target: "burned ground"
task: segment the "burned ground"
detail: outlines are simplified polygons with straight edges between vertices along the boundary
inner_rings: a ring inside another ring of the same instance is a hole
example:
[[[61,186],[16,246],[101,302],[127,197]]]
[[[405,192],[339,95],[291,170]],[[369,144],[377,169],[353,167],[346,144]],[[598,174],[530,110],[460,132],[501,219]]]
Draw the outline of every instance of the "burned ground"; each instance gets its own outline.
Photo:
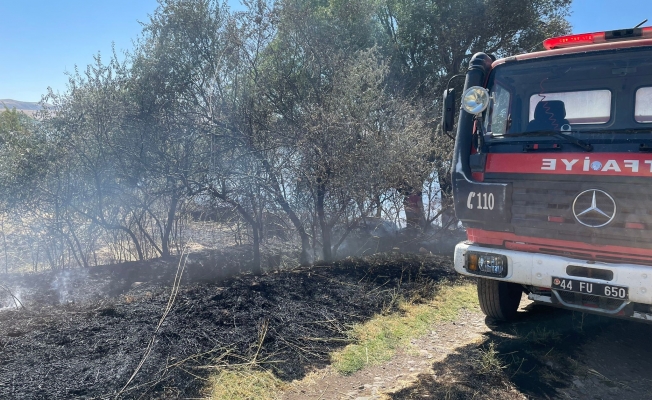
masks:
[[[382,254],[362,259],[347,259],[332,264],[292,269],[273,269],[261,276],[250,275],[239,261],[248,258],[247,248],[232,248],[220,253],[190,255],[187,264],[171,259],[38,274],[4,276],[2,283],[21,300],[25,308],[17,307],[7,292],[0,288],[0,398],[23,399],[117,398],[200,398],[208,376],[219,368],[245,364],[271,371],[287,383],[330,364],[330,355],[350,342],[350,325],[365,321],[379,313],[397,312],[395,298],[427,299],[438,282],[458,280],[449,258],[429,255]],[[467,315],[468,323],[485,327],[480,341],[453,344],[451,352],[431,366],[411,384],[386,393],[392,399],[444,398],[449,399],[555,398],[640,399],[652,392],[652,351],[647,344],[652,331],[649,325],[529,305],[518,322],[498,325],[476,313]],[[178,265],[185,266],[179,289],[165,320],[158,326],[170,301]],[[423,340],[425,350],[436,352],[443,344],[435,337]],[[445,329],[467,329],[454,323]],[[130,379],[144,358],[138,373]]]
[[[422,280],[455,279],[449,259],[435,256],[411,256],[381,255],[366,259],[349,259],[329,265],[268,273],[260,277],[244,273],[228,279],[222,269],[216,271],[211,267],[212,257],[191,256],[171,311],[156,333],[156,328],[170,298],[171,286],[177,267],[175,260],[159,260],[145,265],[134,263],[118,266],[16,277],[4,282],[20,291],[25,309],[0,311],[0,392],[17,399],[112,398],[129,382],[121,397],[130,398],[174,398],[200,396],[204,381],[215,365],[255,363],[272,370],[285,381],[300,378],[308,372],[327,364],[331,352],[347,343],[347,330],[350,325],[367,319],[389,306],[396,293],[409,295],[420,290]],[[152,337],[156,338],[139,372],[130,383],[130,377],[141,361]]]

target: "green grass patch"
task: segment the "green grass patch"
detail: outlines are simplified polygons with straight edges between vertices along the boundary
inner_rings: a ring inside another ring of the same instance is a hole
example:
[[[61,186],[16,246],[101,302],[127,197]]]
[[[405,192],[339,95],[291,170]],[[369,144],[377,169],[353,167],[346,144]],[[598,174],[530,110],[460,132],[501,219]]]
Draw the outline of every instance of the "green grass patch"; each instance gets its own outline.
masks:
[[[256,370],[252,368],[242,368],[238,369],[225,369],[210,378],[207,390],[207,400],[243,400],[248,399],[269,400],[276,399],[278,392],[284,388],[284,383],[271,372],[263,370]]]
[[[364,323],[353,327],[350,334],[354,342],[332,355],[333,367],[342,374],[350,374],[363,368],[368,365],[376,365],[389,360],[394,355],[397,348],[409,345],[410,340],[426,334],[433,323],[456,320],[461,310],[466,308],[479,309],[476,285],[471,283],[457,284],[442,283],[437,286],[435,296],[430,300],[424,303],[415,303],[399,299],[399,312],[386,315],[379,315]]]

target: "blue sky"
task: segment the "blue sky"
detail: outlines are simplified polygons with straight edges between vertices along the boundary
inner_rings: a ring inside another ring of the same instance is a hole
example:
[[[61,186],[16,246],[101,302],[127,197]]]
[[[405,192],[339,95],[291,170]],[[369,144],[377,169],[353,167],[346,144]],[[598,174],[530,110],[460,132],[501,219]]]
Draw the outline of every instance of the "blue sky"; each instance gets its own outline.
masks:
[[[0,99],[10,99],[26,101],[39,101],[49,85],[56,91],[65,91],[67,79],[64,71],[73,71],[76,64],[82,68],[93,61],[93,56],[99,52],[109,58],[113,41],[118,52],[132,48],[132,40],[137,37],[141,29],[139,22],[145,22],[157,6],[156,0],[30,0],[0,0]],[[645,25],[652,25],[652,1],[630,0],[574,0],[570,20],[576,33],[633,27],[647,17],[651,20]],[[240,7],[239,0],[230,0],[232,7]]]

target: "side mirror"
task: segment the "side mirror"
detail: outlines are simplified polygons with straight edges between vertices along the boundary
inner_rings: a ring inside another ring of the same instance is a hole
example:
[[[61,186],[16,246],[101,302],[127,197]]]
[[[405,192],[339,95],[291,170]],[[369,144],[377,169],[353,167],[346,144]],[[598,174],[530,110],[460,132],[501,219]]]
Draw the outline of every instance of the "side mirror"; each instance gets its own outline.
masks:
[[[451,88],[444,91],[443,96],[443,103],[442,122],[441,124],[443,133],[450,132],[453,130],[454,121],[455,113],[455,88]]]

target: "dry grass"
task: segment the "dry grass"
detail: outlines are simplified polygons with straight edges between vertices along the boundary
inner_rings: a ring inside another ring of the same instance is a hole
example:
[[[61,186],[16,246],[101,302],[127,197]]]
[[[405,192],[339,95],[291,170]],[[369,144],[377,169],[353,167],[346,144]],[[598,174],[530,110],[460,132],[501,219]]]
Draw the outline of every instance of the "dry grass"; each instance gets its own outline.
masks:
[[[272,373],[264,370],[257,370],[250,368],[239,368],[241,369],[223,370],[209,379],[209,383],[207,399],[212,400],[242,400],[246,399],[267,400],[272,400],[278,398],[277,394],[284,388],[285,384]]]
[[[470,308],[479,309],[475,285],[471,283],[455,284],[444,282],[434,287],[435,295],[425,303],[421,297],[418,302],[398,298],[398,312],[382,313],[365,323],[354,326],[349,334],[354,342],[332,355],[332,366],[341,373],[349,374],[361,369],[368,365],[375,365],[391,359],[398,347],[409,347],[410,340],[426,334],[433,323],[456,320],[461,310]],[[233,399],[251,399],[270,400],[278,398],[280,393],[291,384],[281,381],[272,372],[258,368],[253,365],[232,369],[223,369],[209,379],[206,398],[212,400]]]
[[[379,315],[365,323],[354,326],[350,334],[354,342],[332,356],[333,367],[342,374],[350,374],[363,368],[368,365],[376,365],[389,360],[394,355],[397,348],[401,346],[409,346],[410,340],[425,334],[433,323],[455,320],[459,314],[460,310],[467,308],[479,308],[475,284],[467,283],[459,285],[451,285],[447,283],[438,284],[434,298],[426,303],[416,303],[403,300],[399,301],[399,312],[386,315]]]
[[[478,367],[478,372],[483,375],[499,374],[503,369],[507,367],[502,361],[499,357],[499,352],[497,351],[493,342],[489,342],[488,347],[479,349],[480,356],[475,360]]]
[[[525,341],[526,340],[534,344],[541,345],[545,345],[549,343],[555,343],[561,339],[561,334],[557,331],[553,329],[542,327],[537,326],[534,330],[530,331],[525,337]]]
[[[64,236],[47,239],[41,222],[50,216],[33,214],[13,215],[0,213],[0,274],[7,270],[12,273],[29,273],[53,269],[52,261],[56,264],[53,268],[73,268],[78,267],[77,261],[68,250],[53,255],[54,261],[47,259],[48,245],[52,251],[52,239],[63,240]],[[138,256],[131,243],[131,239],[114,237],[111,232],[103,231],[98,236],[91,239],[84,230],[87,221],[74,221],[88,261],[91,266],[111,264],[121,262],[138,261]],[[234,238],[234,225],[215,222],[207,222],[189,221],[183,228],[182,234],[172,246],[173,253],[185,245],[190,253],[194,253],[220,249],[237,244]],[[144,249],[146,259],[159,257],[157,253],[149,247]],[[61,249],[56,246],[55,253]]]

